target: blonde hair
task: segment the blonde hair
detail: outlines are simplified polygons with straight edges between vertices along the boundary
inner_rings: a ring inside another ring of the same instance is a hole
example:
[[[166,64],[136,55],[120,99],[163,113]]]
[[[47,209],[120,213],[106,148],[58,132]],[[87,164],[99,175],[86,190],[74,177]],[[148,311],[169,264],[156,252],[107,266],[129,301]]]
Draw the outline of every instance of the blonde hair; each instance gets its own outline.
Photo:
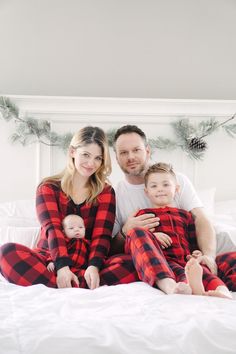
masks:
[[[111,173],[111,162],[107,138],[103,130],[97,127],[87,126],[75,133],[70,143],[67,155],[67,164],[65,169],[60,173],[50,177],[43,179],[42,183],[53,183],[57,184],[59,182],[61,183],[61,187],[63,191],[68,197],[72,196],[73,190],[73,179],[76,169],[74,163],[74,158],[71,157],[70,150],[71,148],[76,149],[83,146],[95,143],[101,148],[102,152],[102,161],[101,165],[95,173],[88,178],[87,187],[89,192],[87,197],[86,202],[92,203],[95,202],[98,196],[104,188],[106,182],[109,183],[107,178]]]
[[[176,176],[174,172],[173,168],[171,164],[165,163],[159,162],[161,163],[156,163],[150,166],[145,174],[144,179],[145,186],[147,186],[148,179],[150,174],[155,173],[167,173],[174,177],[174,178],[176,182]]]

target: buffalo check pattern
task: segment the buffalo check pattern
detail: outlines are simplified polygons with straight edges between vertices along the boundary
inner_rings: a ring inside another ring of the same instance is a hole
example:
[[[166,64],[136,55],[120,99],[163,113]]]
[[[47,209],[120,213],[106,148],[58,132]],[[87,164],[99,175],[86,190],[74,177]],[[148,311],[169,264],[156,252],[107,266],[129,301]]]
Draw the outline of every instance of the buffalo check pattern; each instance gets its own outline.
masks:
[[[143,229],[134,229],[129,232],[126,239],[125,250],[127,254],[131,254],[138,274],[141,280],[146,282],[153,286],[158,279],[171,278],[178,282],[187,282],[185,273],[186,257],[191,254],[193,250],[198,249],[194,222],[191,213],[184,210],[170,207],[163,208],[149,208],[140,210],[136,215],[142,215],[146,213],[150,213],[154,214],[160,218],[160,224],[156,227],[155,232],[162,232],[170,236],[172,240],[172,244],[168,248],[162,249],[158,239],[150,232]],[[225,285],[223,281],[211,272],[206,266],[202,265],[203,271],[203,282],[205,290],[213,290],[221,285]],[[225,277],[226,283],[230,283],[230,288],[232,288],[232,281]],[[220,264],[220,269],[223,267]],[[226,263],[224,266],[227,268]],[[228,256],[230,260],[230,254]]]
[[[14,243],[7,243],[0,248],[0,262],[1,272],[8,281],[19,285],[26,286],[40,283],[52,287],[57,287],[56,282],[56,273],[48,271],[46,266],[49,260],[52,259],[57,270],[65,266],[70,266],[71,270],[77,275],[80,282],[80,287],[87,287],[84,278],[85,269],[90,265],[94,265],[100,269],[100,283],[109,285],[127,283],[139,280],[133,264],[131,256],[123,255],[119,255],[109,258],[107,257],[110,245],[111,235],[115,217],[115,193],[111,186],[106,185],[94,204],[84,203],[77,205],[61,191],[60,184],[54,184],[46,183],[39,186],[37,190],[36,206],[37,212],[41,225],[41,237],[38,243],[37,248],[32,250],[22,245]],[[79,214],[84,220],[86,228],[86,243],[79,240],[72,240],[68,245],[68,239],[63,235],[61,222],[66,215],[74,213]]]

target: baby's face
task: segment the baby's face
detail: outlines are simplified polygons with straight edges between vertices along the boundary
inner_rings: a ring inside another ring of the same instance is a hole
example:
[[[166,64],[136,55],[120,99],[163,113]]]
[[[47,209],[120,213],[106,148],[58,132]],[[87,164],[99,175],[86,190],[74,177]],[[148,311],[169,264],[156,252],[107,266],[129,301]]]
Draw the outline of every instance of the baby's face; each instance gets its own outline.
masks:
[[[84,223],[82,218],[76,215],[72,215],[72,216],[67,217],[65,221],[64,222],[64,231],[65,235],[69,238],[84,238],[85,234],[85,228]]]

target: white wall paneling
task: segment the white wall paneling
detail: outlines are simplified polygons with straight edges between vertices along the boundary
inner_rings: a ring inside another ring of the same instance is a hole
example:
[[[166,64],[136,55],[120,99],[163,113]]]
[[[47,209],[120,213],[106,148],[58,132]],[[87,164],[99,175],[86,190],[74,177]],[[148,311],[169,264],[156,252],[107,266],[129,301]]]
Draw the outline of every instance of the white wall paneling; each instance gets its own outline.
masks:
[[[52,130],[60,133],[73,132],[88,124],[100,126],[105,130],[116,128],[128,123],[136,124],[142,128],[151,139],[159,136],[175,138],[170,122],[177,119],[187,117],[196,123],[214,116],[222,122],[236,111],[236,101],[179,100],[137,99],[102,98],[56,97],[26,96],[9,96],[19,108],[22,116],[26,115],[41,119],[48,119],[51,123]],[[11,145],[8,138],[10,134],[14,132],[14,123],[0,120],[1,127],[0,134],[0,156],[3,163],[5,173],[1,174],[0,201],[30,198],[34,196],[36,186],[42,177],[58,172],[64,167],[66,156],[60,149],[37,143],[29,146]],[[203,161],[193,161],[184,152],[179,149],[170,152],[162,150],[154,151],[152,160],[172,162],[176,170],[186,173],[198,189],[207,188],[213,186],[217,188],[217,200],[236,198],[235,182],[236,178],[236,168],[234,162],[234,156],[236,152],[236,139],[229,138],[223,131],[219,131],[206,138],[209,146]],[[113,165],[112,182],[116,183],[122,175],[116,163],[113,151],[111,150]]]

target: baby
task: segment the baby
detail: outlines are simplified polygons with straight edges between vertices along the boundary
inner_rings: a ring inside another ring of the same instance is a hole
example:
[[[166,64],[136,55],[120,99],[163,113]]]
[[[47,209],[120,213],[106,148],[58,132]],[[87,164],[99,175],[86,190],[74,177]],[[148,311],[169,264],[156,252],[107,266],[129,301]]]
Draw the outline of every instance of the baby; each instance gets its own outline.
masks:
[[[77,239],[81,239],[85,237],[85,227],[83,219],[78,215],[74,214],[69,214],[63,219],[62,224],[64,233],[66,237],[70,239],[74,238]],[[47,269],[50,271],[54,271],[54,264],[51,260],[47,265]]]

